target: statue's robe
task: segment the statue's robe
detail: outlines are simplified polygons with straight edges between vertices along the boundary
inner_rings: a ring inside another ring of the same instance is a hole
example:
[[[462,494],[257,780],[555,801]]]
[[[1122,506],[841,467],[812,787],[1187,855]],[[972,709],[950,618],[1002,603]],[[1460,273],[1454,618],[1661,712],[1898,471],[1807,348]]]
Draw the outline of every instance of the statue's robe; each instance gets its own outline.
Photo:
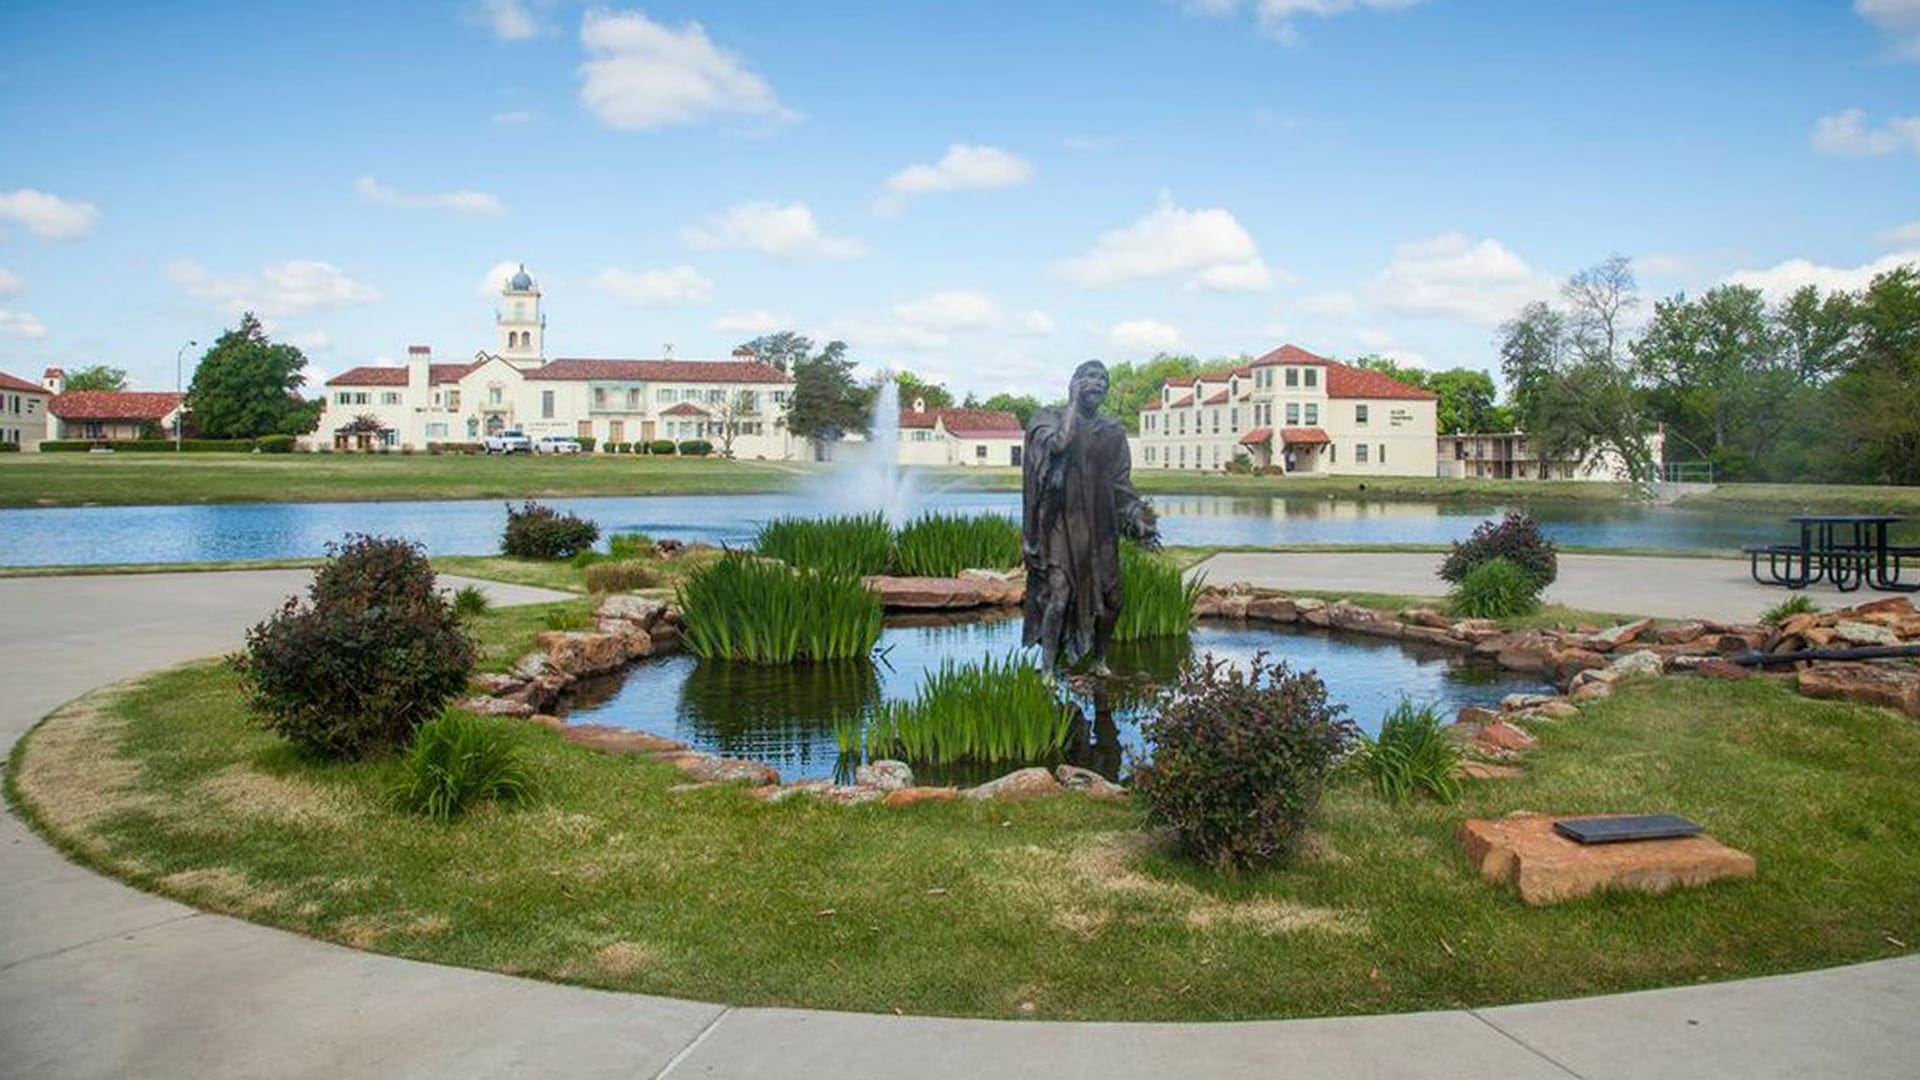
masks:
[[[1023,542],[1027,576],[1023,635],[1026,645],[1040,644],[1063,665],[1071,665],[1090,654],[1103,658],[1123,601],[1118,544],[1121,535],[1138,536],[1150,531],[1151,514],[1130,485],[1130,453],[1125,431],[1115,419],[1102,415],[1079,421],[1069,443],[1062,410],[1040,409],[1034,413],[1026,429],[1023,462]],[[1044,615],[1053,603],[1064,604],[1058,642],[1042,642]]]

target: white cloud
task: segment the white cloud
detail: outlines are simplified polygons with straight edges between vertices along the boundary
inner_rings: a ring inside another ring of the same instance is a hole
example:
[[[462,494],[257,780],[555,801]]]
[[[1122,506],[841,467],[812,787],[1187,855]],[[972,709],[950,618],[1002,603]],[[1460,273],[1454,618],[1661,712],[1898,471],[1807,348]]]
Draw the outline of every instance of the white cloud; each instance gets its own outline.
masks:
[[[1920,0],[1855,0],[1854,9],[1856,13],[1894,37],[1899,53],[1910,59],[1920,59]]]
[[[23,226],[36,235],[48,239],[73,239],[88,233],[98,221],[99,211],[94,205],[31,189],[24,188],[9,192],[0,192],[0,222],[11,221]]]
[[[262,316],[290,316],[321,309],[364,305],[379,302],[380,294],[374,287],[352,280],[333,265],[321,261],[294,260],[264,267],[258,274],[217,277],[193,261],[180,260],[168,265],[167,277],[191,295],[216,302],[229,313],[251,311]]]
[[[1098,287],[1171,276],[1186,277],[1188,287],[1226,292],[1260,291],[1269,287],[1274,275],[1261,259],[1254,239],[1229,211],[1222,209],[1187,210],[1176,206],[1165,193],[1155,209],[1133,223],[1104,233],[1087,254],[1055,263],[1054,274],[1082,287]]]
[[[1019,186],[1031,180],[1034,174],[1031,164],[1016,154],[995,147],[952,144],[937,164],[914,164],[890,176],[883,184],[884,193],[875,208],[883,213],[895,210],[909,196],[931,193],[971,190],[993,190]]]
[[[1414,6],[1422,0],[1251,0],[1250,4],[1239,0],[1186,0],[1184,7],[1189,13],[1214,17],[1232,16],[1245,7],[1252,7],[1263,31],[1283,41],[1292,42],[1298,38],[1293,20],[1302,16],[1326,18],[1357,10],[1398,10]]]
[[[1920,247],[1920,219],[1897,226],[1878,235],[1876,239],[1886,247]]]
[[[1047,313],[1037,310],[1031,310],[1020,315],[1015,322],[1011,332],[1027,336],[1047,336],[1053,334],[1056,328],[1055,321]]]
[[[1854,108],[1818,119],[1811,136],[1812,146],[1821,153],[1846,156],[1882,156],[1900,151],[1906,151],[1920,154],[1920,116],[1891,116],[1876,127],[1870,127],[1864,110]]]
[[[522,264],[511,260],[494,263],[475,286],[475,291],[478,296],[491,300],[498,298],[513,275],[518,272]]]
[[[1369,285],[1369,299],[1381,309],[1400,315],[1457,317],[1488,325],[1498,325],[1527,303],[1552,296],[1557,286],[1552,278],[1533,269],[1524,260],[1493,239],[1473,241],[1461,234],[1451,233],[1396,246],[1391,262]]]
[[[944,349],[950,344],[950,338],[946,333],[926,327],[895,321],[866,319],[856,317],[836,321],[810,335],[819,340],[843,340],[856,350],[913,350],[923,352]]]
[[[1728,283],[1756,288],[1776,300],[1783,298],[1804,285],[1812,285],[1824,291],[1840,290],[1852,291],[1864,288],[1876,276],[1905,264],[1920,262],[1920,248],[1894,252],[1855,267],[1821,266],[1806,259],[1791,259],[1764,269],[1738,271],[1727,278]]]
[[[1326,318],[1351,318],[1359,313],[1359,300],[1350,292],[1336,290],[1311,294],[1301,299],[1295,306],[1301,314]]]
[[[711,329],[720,332],[758,336],[791,328],[796,322],[790,314],[763,309],[729,312],[716,317],[709,325]]]
[[[47,333],[45,325],[33,315],[0,308],[0,337],[9,337],[30,340],[43,339]]]
[[[4,268],[0,268],[0,297],[15,295],[24,290],[25,286],[24,280],[14,273]]]
[[[1355,338],[1361,346],[1370,350],[1376,350],[1391,347],[1397,339],[1392,334],[1386,331],[1371,327],[1358,329],[1355,333]]]
[[[602,270],[593,280],[595,287],[617,296],[630,303],[646,306],[661,306],[708,301],[714,296],[714,282],[691,266],[683,264],[672,268],[633,271],[610,267]]]
[[[504,205],[493,195],[465,190],[426,194],[405,193],[383,186],[371,177],[361,177],[355,181],[355,189],[363,199],[378,205],[406,209],[425,208],[441,209],[456,213],[480,216],[503,216],[506,212]]]
[[[1181,332],[1175,327],[1165,322],[1148,319],[1121,321],[1108,331],[1108,341],[1116,351],[1128,356],[1149,355],[1179,349],[1183,343]]]
[[[823,233],[810,209],[803,203],[779,204],[764,201],[737,205],[697,226],[682,230],[682,240],[698,250],[729,249],[756,251],[787,259],[801,259],[814,257],[853,258],[863,253],[858,241]]]
[[[316,330],[291,336],[286,340],[307,354],[330,352],[333,347],[333,340],[325,330]]]
[[[1643,278],[1675,278],[1686,274],[1694,269],[1694,261],[1684,255],[1657,252],[1633,257],[1632,268],[1636,275]]]
[[[530,124],[537,118],[535,113],[529,110],[520,109],[518,110],[508,110],[495,113],[491,118],[492,123],[499,126],[520,126]]]
[[[540,24],[523,0],[477,0],[469,8],[470,19],[487,28],[497,39],[504,41],[522,41],[537,37],[541,31]]]
[[[955,290],[933,293],[893,305],[893,312],[901,321],[935,329],[956,330],[974,330],[988,328],[1000,322],[1002,314],[998,304],[991,296],[977,291]]]
[[[605,125],[622,130],[647,130],[702,121],[718,115],[733,114],[788,120],[795,115],[781,105],[770,86],[732,53],[714,45],[699,22],[689,21],[677,30],[653,21],[641,12],[595,11],[583,16],[580,39],[590,59],[581,66],[581,100]]]

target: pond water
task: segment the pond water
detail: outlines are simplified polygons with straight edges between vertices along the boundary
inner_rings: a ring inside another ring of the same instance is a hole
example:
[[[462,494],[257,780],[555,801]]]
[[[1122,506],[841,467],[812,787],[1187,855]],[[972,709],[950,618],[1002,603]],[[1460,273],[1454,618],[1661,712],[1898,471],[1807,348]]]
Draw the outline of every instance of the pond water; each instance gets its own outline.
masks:
[[[577,685],[564,710],[570,722],[605,724],[678,739],[703,751],[771,763],[786,780],[844,778],[853,765],[840,759],[834,732],[836,717],[869,714],[881,703],[911,698],[944,657],[962,660],[1004,655],[1019,648],[1021,623],[1017,616],[959,621],[949,619],[889,620],[873,661],[769,666],[707,661],[680,652],[640,663],[622,673]],[[1370,733],[1402,698],[1434,703],[1446,719],[1467,704],[1491,705],[1509,693],[1542,691],[1546,684],[1448,650],[1353,635],[1207,620],[1196,626],[1189,637],[1117,644],[1113,650],[1114,692],[1103,701],[1080,700],[1083,716],[1066,759],[1117,779],[1142,749],[1137,723],[1151,686],[1169,684],[1186,656],[1210,654],[1243,667],[1261,650],[1300,669],[1315,669],[1327,685],[1330,700],[1346,707],[1348,716]],[[919,770],[929,782],[975,782],[1011,770],[1012,765],[986,769]]]
[[[351,530],[419,540],[433,554],[486,554],[496,551],[506,515],[502,500],[279,504],[242,504],[18,509],[0,510],[0,566],[225,561],[315,556]],[[1505,511],[1497,502],[1430,503],[1274,496],[1155,495],[1164,537],[1169,544],[1264,546],[1327,543],[1442,543],[1463,537],[1480,522]],[[1562,544],[1607,547],[1732,549],[1754,540],[1790,539],[1784,516],[1610,503],[1541,505],[1531,509],[1549,536]],[[797,492],[780,494],[557,499],[551,503],[591,518],[607,532],[637,530],[682,540],[741,545],[771,516],[824,514],[821,497]],[[1018,493],[947,490],[925,495],[925,509],[1018,514]]]

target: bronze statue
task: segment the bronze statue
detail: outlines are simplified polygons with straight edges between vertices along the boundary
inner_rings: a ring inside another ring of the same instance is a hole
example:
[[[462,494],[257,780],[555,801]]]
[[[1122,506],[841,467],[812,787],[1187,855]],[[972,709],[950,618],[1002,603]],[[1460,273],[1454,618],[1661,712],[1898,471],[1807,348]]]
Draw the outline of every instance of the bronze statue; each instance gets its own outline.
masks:
[[[1073,372],[1065,409],[1038,409],[1027,424],[1023,461],[1023,544],[1028,583],[1024,603],[1024,643],[1040,645],[1043,668],[1050,673],[1091,657],[1093,674],[1108,675],[1107,651],[1123,601],[1118,545],[1123,534],[1152,549],[1160,547],[1152,508],[1130,485],[1130,453],[1125,430],[1115,419],[1099,413],[1108,393],[1108,374],[1100,361],[1087,361]]]

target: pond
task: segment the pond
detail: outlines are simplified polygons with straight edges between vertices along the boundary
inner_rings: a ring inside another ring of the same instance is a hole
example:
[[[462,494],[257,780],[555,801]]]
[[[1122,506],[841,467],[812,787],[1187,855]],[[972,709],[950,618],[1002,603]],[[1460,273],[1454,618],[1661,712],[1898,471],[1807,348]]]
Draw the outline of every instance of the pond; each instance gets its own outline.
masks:
[[[0,509],[0,566],[228,561],[312,557],[350,530],[419,540],[434,555],[486,554],[496,551],[506,512],[502,500],[281,504],[242,504]],[[1169,544],[1266,546],[1340,543],[1442,543],[1463,537],[1481,521],[1505,512],[1499,502],[1408,502],[1283,496],[1155,495],[1164,537]],[[1691,510],[1638,504],[1560,504],[1533,506],[1547,536],[1562,544],[1601,547],[1733,549],[1744,543],[1787,536],[1788,526],[1781,514]],[[823,514],[819,495],[793,492],[776,494],[557,499],[553,504],[594,519],[606,531],[639,531],[680,540],[741,545],[771,516]],[[1017,514],[1018,493],[948,489],[922,498],[924,509]]]
[[[841,762],[834,731],[836,717],[871,714],[878,704],[910,698],[945,657],[963,661],[1007,654],[1019,648],[1021,621],[1016,615],[962,620],[946,618],[890,619],[872,661],[765,666],[698,659],[682,652],[642,662],[619,674],[577,684],[565,705],[566,720],[625,728],[678,739],[704,751],[765,762],[779,768],[784,780],[846,778],[852,763]],[[1204,620],[1186,637],[1116,644],[1110,658],[1116,691],[1103,701],[1081,700],[1082,717],[1066,759],[1117,780],[1143,750],[1137,725],[1152,686],[1168,684],[1187,655],[1210,655],[1245,668],[1257,652],[1320,673],[1332,700],[1369,733],[1402,698],[1433,703],[1447,720],[1464,704],[1492,705],[1509,693],[1544,691],[1546,684],[1450,650],[1341,633]],[[1013,769],[1014,765],[982,769],[918,770],[930,782],[975,783]]]

